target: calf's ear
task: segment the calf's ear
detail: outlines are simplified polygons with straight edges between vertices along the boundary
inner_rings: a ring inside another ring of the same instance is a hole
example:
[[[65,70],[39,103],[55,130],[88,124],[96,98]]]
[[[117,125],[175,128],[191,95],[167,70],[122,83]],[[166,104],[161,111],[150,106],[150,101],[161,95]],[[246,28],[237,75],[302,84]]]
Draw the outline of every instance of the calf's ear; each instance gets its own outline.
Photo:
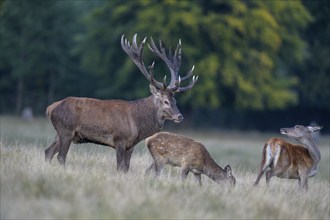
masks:
[[[233,176],[232,175],[232,170],[230,166],[228,164],[225,168],[226,173],[227,177]]]

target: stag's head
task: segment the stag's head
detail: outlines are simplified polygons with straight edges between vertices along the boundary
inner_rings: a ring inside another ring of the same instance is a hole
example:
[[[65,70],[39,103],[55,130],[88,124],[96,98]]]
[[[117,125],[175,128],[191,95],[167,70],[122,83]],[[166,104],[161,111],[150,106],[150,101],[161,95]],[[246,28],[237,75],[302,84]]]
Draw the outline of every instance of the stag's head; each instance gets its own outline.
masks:
[[[312,132],[317,132],[322,129],[322,126],[307,126],[297,125],[291,128],[281,128],[280,130],[281,134],[287,135],[287,136],[301,141],[304,139],[310,139],[312,134]]]
[[[162,83],[158,81],[154,78],[154,61],[147,69],[145,66],[142,57],[144,46],[147,38],[144,38],[142,42],[138,45],[136,41],[137,34],[135,34],[131,43],[122,35],[121,41],[121,45],[123,49],[130,57],[150,83],[150,92],[153,94],[155,105],[157,108],[157,113],[158,117],[162,120],[172,120],[177,123],[181,122],[184,119],[178,108],[173,94],[186,91],[192,88],[197,81],[198,77],[193,76],[194,65],[192,68],[182,79],[179,75],[179,70],[181,62],[181,43],[180,39],[173,56],[170,48],[168,54],[167,53],[160,40],[159,45],[159,49],[155,44],[152,38],[151,39],[150,45],[148,44],[149,49],[157,56],[162,59],[170,70],[171,78],[169,85],[166,84],[166,74]],[[182,87],[180,83],[192,77],[192,79],[188,85]]]

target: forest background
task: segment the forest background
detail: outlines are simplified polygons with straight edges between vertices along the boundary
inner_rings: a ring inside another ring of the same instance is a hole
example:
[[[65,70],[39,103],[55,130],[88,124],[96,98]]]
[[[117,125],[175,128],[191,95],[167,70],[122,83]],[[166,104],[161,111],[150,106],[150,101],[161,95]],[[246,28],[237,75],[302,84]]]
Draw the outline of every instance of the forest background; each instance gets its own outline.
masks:
[[[278,131],[279,127],[315,122],[325,126],[323,132],[329,132],[330,92],[330,28],[329,24],[330,4],[327,0],[309,1],[243,1],[237,0],[207,1],[199,0],[193,1],[157,0],[115,1],[96,0],[92,1],[62,0],[47,1],[33,0],[0,0],[1,21],[0,80],[0,114],[20,115],[24,108],[31,107],[35,115],[44,116],[46,107],[53,102],[69,96],[80,96],[107,99],[117,98],[131,100],[144,97],[149,95],[148,83],[134,64],[121,48],[120,39],[123,33],[130,41],[134,33],[138,33],[138,42],[145,37],[162,40],[166,48],[174,48],[181,38],[183,48],[181,76],[195,64],[195,73],[200,78],[193,89],[188,93],[177,95],[178,105],[185,118],[182,127],[199,129],[208,128],[271,131]],[[155,60],[155,77],[160,81],[165,73],[169,74],[164,64],[146,49],[144,59],[147,66]]]

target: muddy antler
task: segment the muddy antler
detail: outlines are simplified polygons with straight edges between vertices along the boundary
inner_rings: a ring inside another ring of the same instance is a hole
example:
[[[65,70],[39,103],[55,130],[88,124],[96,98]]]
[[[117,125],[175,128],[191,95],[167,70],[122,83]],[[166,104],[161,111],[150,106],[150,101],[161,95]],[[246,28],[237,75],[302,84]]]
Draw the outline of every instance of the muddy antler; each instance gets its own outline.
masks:
[[[139,47],[136,41],[137,35],[136,33],[133,37],[132,44],[131,46],[130,42],[126,39],[124,37],[124,33],[121,38],[121,45],[123,49],[130,57],[150,83],[156,87],[161,90],[165,90],[166,87],[164,83],[161,83],[154,79],[153,75],[154,63],[154,62],[148,67],[149,69],[149,73],[146,68],[142,59],[142,56],[145,42],[146,42],[147,37],[144,38]]]
[[[186,77],[185,75],[182,79],[178,74],[181,63],[181,41],[180,39],[173,56],[172,53],[171,48],[169,48],[169,52],[167,56],[166,51],[163,46],[161,41],[159,41],[159,50],[158,48],[155,44],[153,39],[151,37],[151,45],[148,44],[149,49],[164,61],[169,69],[171,74],[171,80],[169,86],[165,89],[171,92],[183,92],[188,90],[192,88],[197,81],[198,80],[198,76],[193,76],[191,81],[190,84],[184,87],[180,87],[181,82],[185,81],[193,75],[194,65],[191,70],[187,72]]]

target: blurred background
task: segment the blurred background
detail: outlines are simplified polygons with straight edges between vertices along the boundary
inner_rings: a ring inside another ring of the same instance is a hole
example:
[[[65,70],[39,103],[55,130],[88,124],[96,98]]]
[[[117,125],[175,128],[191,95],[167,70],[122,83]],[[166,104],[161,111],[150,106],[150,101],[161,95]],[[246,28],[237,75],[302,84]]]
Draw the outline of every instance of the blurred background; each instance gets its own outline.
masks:
[[[182,61],[180,73],[182,76],[195,65],[194,73],[200,77],[192,91],[176,96],[179,107],[185,118],[181,125],[170,124],[177,127],[199,129],[207,128],[241,130],[278,131],[280,127],[314,123],[325,126],[322,132],[329,133],[330,109],[330,28],[329,24],[330,4],[327,0],[309,1],[262,1],[198,0],[194,1],[154,0],[117,1],[93,0],[86,1],[80,0],[0,0],[1,21],[0,82],[0,114],[5,115],[45,116],[45,108],[53,102],[69,96],[80,96],[107,99],[117,98],[131,100],[148,96],[149,92],[148,82],[120,46],[120,39],[123,33],[130,41],[136,32],[139,42],[145,37],[153,37],[154,41],[162,40],[166,48],[175,48],[180,38],[182,42]],[[155,76],[159,81],[169,72],[162,62],[145,49],[144,54],[144,61],[147,66],[155,61]]]

